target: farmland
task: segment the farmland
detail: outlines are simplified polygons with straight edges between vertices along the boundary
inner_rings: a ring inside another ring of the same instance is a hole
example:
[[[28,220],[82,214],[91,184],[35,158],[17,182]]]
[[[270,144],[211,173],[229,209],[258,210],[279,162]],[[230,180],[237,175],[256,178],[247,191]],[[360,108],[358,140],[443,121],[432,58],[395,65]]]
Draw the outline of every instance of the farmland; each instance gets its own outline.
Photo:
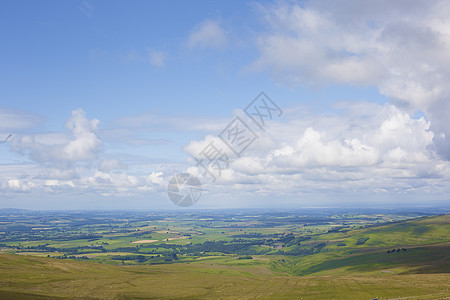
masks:
[[[449,257],[450,239],[450,214],[426,215],[408,212],[368,211],[285,211],[281,212],[247,211],[138,212],[63,212],[3,210],[0,222],[0,294],[3,298],[32,297],[153,298],[287,298],[321,299],[332,297],[339,299],[358,299],[412,297],[423,299],[436,299],[450,297],[450,261]]]

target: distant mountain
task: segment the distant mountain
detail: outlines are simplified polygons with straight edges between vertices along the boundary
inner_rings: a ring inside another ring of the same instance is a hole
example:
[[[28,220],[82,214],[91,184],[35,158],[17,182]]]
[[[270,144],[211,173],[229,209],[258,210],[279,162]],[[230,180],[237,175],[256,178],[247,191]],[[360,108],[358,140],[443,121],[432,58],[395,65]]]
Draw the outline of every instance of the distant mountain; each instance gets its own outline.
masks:
[[[0,214],[19,214],[28,213],[32,211],[24,209],[10,208],[0,208]]]

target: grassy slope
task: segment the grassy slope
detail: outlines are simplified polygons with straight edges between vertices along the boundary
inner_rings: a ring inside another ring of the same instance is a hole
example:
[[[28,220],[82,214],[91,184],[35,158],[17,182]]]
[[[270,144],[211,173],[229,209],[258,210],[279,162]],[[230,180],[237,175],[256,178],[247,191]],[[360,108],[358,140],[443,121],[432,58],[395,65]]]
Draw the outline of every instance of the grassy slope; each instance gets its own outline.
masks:
[[[306,299],[350,299],[393,298],[419,296],[414,299],[450,299],[449,231],[450,219],[449,215],[419,219],[329,235],[319,236],[315,240],[327,239],[330,251],[306,257],[279,256],[257,257],[252,260],[239,260],[229,257],[217,257],[213,259],[203,259],[193,263],[146,266],[114,266],[97,263],[5,254],[0,254],[0,299],[34,299],[56,297],[102,298],[106,299],[119,298],[235,298],[289,299],[302,297]],[[387,255],[385,249],[407,247],[409,251]],[[343,239],[348,245],[335,251],[332,244]],[[359,237],[370,237],[364,245],[354,246]],[[291,274],[309,276],[296,277]]]
[[[344,275],[350,272],[369,275],[385,273],[403,274],[448,273],[450,269],[450,215],[422,218],[350,231],[345,233],[328,234],[315,237],[313,242],[322,241],[328,243],[321,253],[312,256],[300,257],[290,257],[283,263],[276,261],[272,262],[274,269],[287,272],[296,275]],[[406,247],[406,252],[386,254],[386,251]],[[363,237],[370,239],[362,245],[356,246],[356,240]],[[344,242],[348,245],[344,247],[336,247],[337,242]]]
[[[305,277],[283,276],[272,274],[267,270],[243,266],[236,268],[207,263],[162,265],[158,266],[140,266],[122,267],[83,262],[3,254],[0,258],[0,299],[21,299],[31,295],[56,297],[60,296],[86,298],[161,298],[235,298],[289,299],[303,297],[307,299],[370,299],[374,297],[393,297],[418,296],[422,299],[438,299],[450,296],[447,291],[450,274],[425,274],[373,276],[311,276]]]

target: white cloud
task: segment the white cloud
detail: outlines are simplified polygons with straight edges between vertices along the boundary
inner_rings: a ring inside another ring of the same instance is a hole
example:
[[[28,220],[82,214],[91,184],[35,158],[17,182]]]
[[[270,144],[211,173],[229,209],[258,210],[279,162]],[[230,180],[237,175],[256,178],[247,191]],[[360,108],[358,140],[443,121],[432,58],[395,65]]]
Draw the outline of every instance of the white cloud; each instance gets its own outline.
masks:
[[[68,119],[66,126],[71,132],[71,134],[63,133],[46,133],[30,135],[17,135],[12,138],[11,149],[16,152],[24,154],[28,154],[31,159],[40,162],[58,163],[65,162],[69,162],[86,161],[95,159],[97,154],[102,150],[102,143],[96,133],[98,129],[99,120],[88,120],[83,109],[77,109],[72,112],[72,116]]]
[[[450,113],[450,89],[448,84],[450,77],[450,4],[445,1],[383,1],[365,2],[363,6],[360,1],[309,1],[301,5],[294,2],[278,2],[272,6],[260,7],[270,29],[258,35],[259,58],[251,65],[254,69],[269,70],[276,80],[285,84],[298,84],[319,85],[334,83],[377,86],[380,92],[391,98],[394,104],[412,114],[418,110],[423,111],[431,122],[430,127],[434,134],[434,147],[444,157],[450,160],[450,124],[448,120]]]
[[[149,58],[149,62],[154,66],[159,68],[164,66],[166,61],[166,56],[163,52],[159,51],[150,51],[148,52]]]
[[[66,125],[72,132],[73,138],[68,144],[64,146],[63,150],[65,159],[74,161],[83,160],[89,160],[95,158],[97,153],[101,150],[101,141],[95,132],[98,130],[99,119],[88,120],[85,113],[81,108],[76,110],[72,111],[72,117],[67,121]]]
[[[155,184],[157,185],[164,186],[167,184],[164,178],[164,174],[161,172],[152,172],[147,178],[147,182],[151,184]]]
[[[226,34],[224,30],[217,21],[207,20],[197,25],[191,33],[188,38],[188,42],[187,43],[189,48],[202,48],[200,49],[209,48],[221,48],[227,45],[227,38]]]
[[[423,118],[415,119],[392,105],[359,102],[340,105],[339,114],[317,115],[308,115],[304,111],[288,108],[287,122],[273,124],[265,133],[259,132],[260,138],[246,150],[240,158],[228,153],[231,160],[230,169],[224,170],[216,182],[208,187],[216,194],[244,191],[256,193],[262,192],[274,195],[299,193],[300,191],[318,194],[342,192],[377,193],[382,190],[394,193],[405,193],[411,189],[422,190],[432,185],[441,186],[434,191],[448,192],[448,188],[441,188],[450,179],[448,175],[450,164],[438,158],[430,147],[433,142],[433,134],[430,130],[430,123]],[[192,157],[202,158],[200,153],[212,140],[221,149],[221,141],[215,136],[208,135],[202,141],[191,141],[183,150]],[[189,171],[203,178],[203,182],[213,181],[193,159]]]
[[[33,178],[38,179],[63,180],[72,180],[80,178],[80,176],[78,173],[76,168],[62,168],[61,169],[61,165],[58,165],[59,168],[51,167],[47,167],[41,170],[37,176],[30,176]]]
[[[75,188],[75,186],[73,182],[71,181],[62,181],[53,179],[51,180],[46,180],[44,184],[44,187],[55,187],[64,186],[68,186],[72,188]]]
[[[360,167],[371,166],[378,162],[379,156],[378,151],[374,148],[361,142],[358,138],[346,139],[342,141],[338,140],[325,141],[321,133],[310,127],[305,130],[303,134],[293,146],[286,146],[274,152],[274,159],[283,166],[306,167]]]
[[[117,159],[105,159],[103,160],[102,160],[98,168],[99,171],[109,171],[125,169],[127,168],[127,165],[125,164],[121,161]]]
[[[283,122],[269,123],[265,132],[257,130],[258,138],[240,157],[235,157],[216,135],[206,135],[205,139],[189,143],[183,150],[191,157],[199,157],[200,153],[212,140],[230,156],[230,168],[223,171],[214,184],[210,183],[211,179],[192,158],[188,159],[188,167],[182,163],[174,164],[134,161],[130,156],[112,155],[101,152],[102,144],[97,134],[98,120],[89,120],[81,110],[74,111],[66,124],[70,132],[57,132],[14,136],[11,147],[18,152],[28,154],[37,162],[19,165],[2,165],[0,171],[0,190],[3,195],[49,195],[83,195],[111,197],[156,197],[164,199],[168,180],[175,174],[186,170],[201,178],[204,189],[203,201],[213,205],[222,199],[240,201],[257,197],[271,199],[276,196],[284,199],[296,197],[301,194],[316,195],[328,195],[341,192],[361,194],[391,193],[398,194],[428,191],[444,194],[449,192],[450,166],[448,162],[440,159],[433,148],[434,133],[430,129],[430,122],[424,118],[414,119],[394,105],[361,102],[353,103],[349,102],[336,104],[337,114],[314,115],[302,107],[285,108]],[[128,125],[132,128],[152,128],[162,121],[144,118]],[[213,130],[219,133],[228,122],[223,121],[220,128]],[[164,127],[172,122],[162,118]]]
[[[125,156],[128,163],[126,164],[119,158],[125,154],[103,154],[103,143],[99,136],[99,121],[95,119],[88,119],[85,113],[81,108],[73,111],[66,123],[67,132],[48,132],[29,134],[14,134],[7,141],[10,145],[12,151],[23,156],[27,156],[32,160],[14,164],[0,164],[0,194],[11,196],[27,193],[35,195],[71,195],[106,196],[111,197],[128,196],[132,197],[154,195],[163,193],[166,187],[167,177],[173,175],[173,171],[169,170],[173,165],[166,166],[160,162],[156,163],[147,157],[136,157],[132,155]],[[11,122],[17,122],[12,117]],[[136,128],[132,127],[132,131],[136,131]],[[21,114],[15,117],[20,118]]]
[[[79,6],[80,11],[88,17],[92,17],[93,12],[94,8],[92,4],[88,3],[87,1],[83,1],[81,5],[82,6]]]
[[[35,188],[35,184],[32,182],[27,181],[18,179],[9,179],[6,184],[6,190],[7,190],[15,192],[29,192],[34,186]]]
[[[0,108],[0,132],[8,133],[9,134],[21,130],[30,128],[35,127],[42,122],[42,119],[38,116],[25,113]]]

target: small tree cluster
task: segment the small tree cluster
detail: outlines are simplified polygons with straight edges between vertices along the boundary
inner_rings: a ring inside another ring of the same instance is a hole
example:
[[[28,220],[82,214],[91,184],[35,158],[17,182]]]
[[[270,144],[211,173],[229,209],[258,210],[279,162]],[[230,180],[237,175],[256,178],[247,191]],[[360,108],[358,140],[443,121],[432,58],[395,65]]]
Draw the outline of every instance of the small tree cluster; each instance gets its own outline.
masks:
[[[408,250],[405,248],[401,248],[389,250],[388,249],[387,254],[398,252],[396,253],[398,253],[402,251],[404,252]]]

